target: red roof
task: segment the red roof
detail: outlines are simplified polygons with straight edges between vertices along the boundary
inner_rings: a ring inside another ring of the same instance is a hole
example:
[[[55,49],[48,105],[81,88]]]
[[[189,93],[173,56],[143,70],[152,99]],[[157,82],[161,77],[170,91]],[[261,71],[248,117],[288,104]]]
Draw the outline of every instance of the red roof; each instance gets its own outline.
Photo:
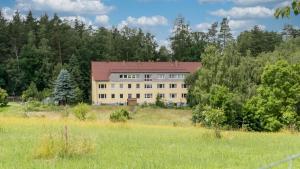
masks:
[[[192,73],[196,71],[197,69],[201,67],[201,63],[199,62],[92,62],[92,77],[97,81],[108,81],[111,73],[147,73],[147,72],[152,73],[174,73],[172,72],[179,73]]]

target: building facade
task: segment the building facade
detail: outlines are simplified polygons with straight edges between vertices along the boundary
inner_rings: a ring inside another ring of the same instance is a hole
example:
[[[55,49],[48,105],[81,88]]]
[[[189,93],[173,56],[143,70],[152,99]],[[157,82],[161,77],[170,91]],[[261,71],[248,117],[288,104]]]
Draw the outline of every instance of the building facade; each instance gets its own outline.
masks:
[[[198,62],[92,62],[92,101],[94,105],[107,104],[120,104],[122,105],[127,104],[128,99],[136,99],[138,104],[148,103],[155,103],[157,95],[167,104],[170,103],[174,103],[182,105],[186,104],[187,88],[186,84],[184,82],[186,76],[196,71],[202,65]]]

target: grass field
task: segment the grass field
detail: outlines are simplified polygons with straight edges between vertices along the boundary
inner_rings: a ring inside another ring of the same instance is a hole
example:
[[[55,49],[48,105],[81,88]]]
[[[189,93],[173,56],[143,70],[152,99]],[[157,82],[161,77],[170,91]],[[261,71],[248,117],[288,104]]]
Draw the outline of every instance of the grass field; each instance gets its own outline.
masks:
[[[63,110],[34,112],[28,117],[24,118],[22,106],[17,104],[12,104],[8,107],[0,109],[0,168],[7,169],[125,169],[191,169],[224,169],[255,169],[271,162],[280,160],[289,155],[300,152],[300,134],[296,133],[292,134],[288,132],[272,133],[255,133],[236,131],[222,131],[223,139],[216,139],[213,135],[213,131],[204,128],[194,127],[190,124],[190,120],[191,110],[178,110],[149,108],[141,108],[133,115],[133,119],[125,123],[112,123],[107,120],[110,112],[121,107],[112,107],[108,106],[98,107],[93,107],[91,112],[95,114],[97,118],[83,122],[79,121],[72,117],[66,118],[62,118],[59,112]],[[82,137],[89,138],[94,143],[94,151],[86,155],[66,158],[40,159],[34,158],[34,152],[41,138],[46,135],[60,135],[65,125],[69,126],[69,132],[70,138]],[[300,160],[294,162],[294,168],[300,168]],[[282,165],[277,168],[287,168],[287,165]],[[180,125],[173,127],[174,122]]]

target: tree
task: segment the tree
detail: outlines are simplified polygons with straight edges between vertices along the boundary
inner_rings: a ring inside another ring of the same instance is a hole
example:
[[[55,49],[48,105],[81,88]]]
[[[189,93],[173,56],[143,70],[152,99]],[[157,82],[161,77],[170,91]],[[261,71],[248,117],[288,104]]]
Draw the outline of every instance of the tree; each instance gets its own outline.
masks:
[[[245,56],[249,50],[250,54],[255,57],[261,53],[266,52],[270,52],[274,51],[276,46],[277,46],[282,42],[282,38],[280,34],[273,32],[263,31],[260,27],[256,25],[253,29],[249,31],[245,31],[240,34],[237,39],[237,45],[241,54]]]
[[[218,22],[213,23],[211,26],[212,27],[208,29],[208,34],[207,32],[208,36],[209,42],[213,44],[217,44],[218,39],[217,37],[218,29],[217,31],[218,26]]]
[[[244,118],[247,125],[250,129],[260,131],[277,131],[281,129],[284,125],[298,124],[299,129],[300,113],[300,64],[292,65],[287,62],[282,60],[277,62],[273,65],[267,65],[265,68],[261,77],[262,83],[257,90],[257,95],[253,97],[247,102],[245,106],[245,110],[246,114]]]
[[[286,17],[290,17],[292,10],[295,16],[299,15],[300,11],[300,1],[298,0],[292,0],[292,1],[291,5],[280,8],[277,8],[274,14],[275,17],[277,18],[281,17],[282,18]]]
[[[219,40],[224,50],[225,46],[226,48],[227,43],[233,39],[231,32],[231,30],[229,26],[229,20],[227,18],[223,18],[223,19],[220,25],[220,31],[218,36],[219,38]]]
[[[173,52],[173,60],[182,61],[187,61],[189,60],[191,43],[190,28],[189,24],[187,24],[183,16],[178,16],[175,21],[172,37],[170,38],[171,44],[171,48]]]
[[[74,85],[74,83],[71,79],[71,76],[67,70],[63,69],[62,69],[59,74],[56,81],[55,80],[54,93],[53,91],[54,100],[58,102],[60,104],[58,105],[63,105],[67,104],[72,103],[75,101],[76,97]]]
[[[155,60],[160,61],[170,61],[171,59],[171,55],[170,51],[165,47],[167,46],[161,46],[159,49],[157,59]]]
[[[7,97],[8,99],[8,95],[6,91],[6,90],[0,88],[0,107],[6,106],[8,102]]]
[[[38,100],[39,98],[39,92],[37,88],[35,83],[33,82],[31,82],[28,88],[24,91],[23,90],[22,97],[23,101]]]
[[[283,31],[283,36],[285,36],[287,38],[295,38],[300,36],[300,30],[295,28],[293,27],[295,26],[289,25],[285,25]]]
[[[203,121],[202,121],[205,126],[211,127],[215,129],[215,135],[217,138],[221,138],[221,136],[220,129],[226,120],[226,118],[225,114],[223,110],[218,108],[213,108],[209,106],[205,106],[201,112],[201,113],[203,117]],[[197,111],[196,113],[198,113]]]

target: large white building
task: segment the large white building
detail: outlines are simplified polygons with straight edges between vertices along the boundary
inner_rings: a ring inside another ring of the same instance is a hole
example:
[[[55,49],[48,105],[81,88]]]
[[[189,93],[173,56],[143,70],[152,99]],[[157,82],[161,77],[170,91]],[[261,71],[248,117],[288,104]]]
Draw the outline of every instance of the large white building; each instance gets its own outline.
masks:
[[[186,104],[187,87],[184,82],[185,77],[189,74],[195,72],[202,64],[198,62],[92,62],[92,100],[93,104],[126,104],[129,99],[136,99],[137,103],[141,104],[144,103],[155,103],[156,97],[158,96],[166,103]]]

